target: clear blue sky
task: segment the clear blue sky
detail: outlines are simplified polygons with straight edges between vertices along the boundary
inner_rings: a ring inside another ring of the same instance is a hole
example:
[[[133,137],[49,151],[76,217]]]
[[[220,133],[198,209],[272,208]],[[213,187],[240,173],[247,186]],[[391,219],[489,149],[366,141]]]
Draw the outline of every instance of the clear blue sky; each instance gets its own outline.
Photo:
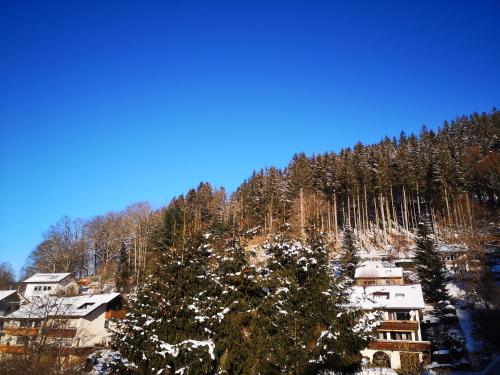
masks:
[[[359,140],[369,143],[406,131],[417,131],[423,123],[434,129],[446,119],[500,105],[500,4],[497,0],[469,1],[376,1],[356,2],[278,1],[202,1],[1,1],[0,13],[0,261],[10,261],[17,271],[42,237],[43,232],[63,215],[87,218],[122,208],[136,201],[149,201],[158,207],[202,180],[233,189],[255,169],[272,165],[284,167],[294,152],[319,153],[352,145]]]

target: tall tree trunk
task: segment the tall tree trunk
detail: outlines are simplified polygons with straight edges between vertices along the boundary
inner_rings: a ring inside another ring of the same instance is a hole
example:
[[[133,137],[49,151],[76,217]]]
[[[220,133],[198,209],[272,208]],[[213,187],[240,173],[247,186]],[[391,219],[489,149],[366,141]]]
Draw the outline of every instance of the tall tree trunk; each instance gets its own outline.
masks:
[[[360,228],[360,230],[362,230],[362,226],[361,215],[362,212],[360,203],[359,194],[359,188],[357,191],[357,198],[358,216],[358,225]],[[359,229],[358,232],[359,234]]]
[[[470,225],[472,229],[474,225],[472,212],[469,200],[469,195],[467,191],[466,193],[466,198],[467,208],[469,219]]]
[[[334,223],[335,237],[337,243],[338,241],[338,229],[337,212],[337,202],[336,193],[334,193]]]
[[[447,187],[445,187],[445,192],[444,190],[445,195],[445,199],[447,212],[447,218],[449,222],[450,227],[452,227],[452,219],[451,217],[449,204],[448,197]]]
[[[381,217],[383,232],[383,236],[384,244],[387,244],[387,237],[386,226],[384,210],[384,206],[382,193],[379,194],[380,205]]]
[[[392,215],[396,228],[396,230],[400,231],[399,220],[398,221],[397,211],[394,204],[394,198],[392,185],[391,184],[390,191],[391,197]]]
[[[369,223],[368,206],[367,193],[366,189],[366,185],[364,185],[364,191],[365,209],[365,218],[366,228],[369,229]]]
[[[404,185],[403,187],[403,194],[404,208],[405,222],[406,226],[405,228],[407,232],[407,235],[408,237],[409,225],[408,208],[406,195],[406,191]]]
[[[349,194],[347,195],[348,203],[347,211],[348,217],[348,226],[352,228],[351,219],[350,201],[350,197]]]
[[[387,219],[388,227],[388,234],[390,234],[392,230],[391,216],[390,212],[389,203],[389,199],[384,199],[385,201],[385,206]]]
[[[301,186],[300,191],[300,225],[301,235],[303,236],[305,235],[304,220],[304,210],[303,193],[303,189]]]
[[[331,220],[330,203],[330,199],[327,199],[327,221],[328,219],[327,227],[328,235],[331,236]]]
[[[419,221],[420,219],[421,212],[420,203],[419,186],[417,182],[416,185],[417,200],[418,216],[419,220],[418,218]]]

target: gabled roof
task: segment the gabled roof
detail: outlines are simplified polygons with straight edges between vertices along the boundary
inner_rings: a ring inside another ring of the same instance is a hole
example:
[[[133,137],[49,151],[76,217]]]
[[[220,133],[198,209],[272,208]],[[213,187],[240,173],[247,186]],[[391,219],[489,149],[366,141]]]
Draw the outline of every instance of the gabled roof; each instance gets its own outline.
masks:
[[[408,308],[421,309],[425,307],[422,291],[420,284],[412,284],[410,285],[398,285],[376,286],[367,286],[367,287],[355,285],[352,292],[351,297],[352,302],[359,305],[364,309],[368,310],[375,309],[391,309]]]
[[[403,278],[403,268],[399,267],[385,267],[381,262],[373,261],[368,261],[363,263],[363,265],[355,270],[355,278]]]
[[[61,281],[67,277],[71,275],[71,273],[38,273],[23,281],[23,283],[56,283]]]
[[[0,301],[1,301],[10,296],[18,292],[15,290],[0,290]]]
[[[5,319],[41,319],[47,317],[82,317],[86,316],[100,306],[108,303],[119,296],[121,293],[108,293],[106,294],[84,295],[71,297],[61,296],[50,296],[35,298],[32,302],[22,305],[20,309],[6,316]]]

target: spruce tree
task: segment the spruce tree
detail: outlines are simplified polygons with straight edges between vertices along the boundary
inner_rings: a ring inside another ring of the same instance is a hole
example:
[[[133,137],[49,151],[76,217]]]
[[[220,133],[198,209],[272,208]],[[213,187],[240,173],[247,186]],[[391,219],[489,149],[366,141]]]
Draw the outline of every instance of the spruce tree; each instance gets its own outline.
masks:
[[[255,333],[259,322],[256,318],[256,307],[261,304],[265,293],[259,282],[259,275],[255,267],[249,263],[240,239],[231,228],[217,228],[217,229],[213,228],[209,239],[212,256],[211,262],[216,268],[215,272],[217,282],[220,288],[217,297],[217,308],[219,320],[217,325],[214,329],[215,334],[214,339],[218,361],[217,374],[251,374],[260,358],[265,355],[265,345]]]
[[[432,230],[428,216],[427,214],[418,225],[416,243],[415,258],[417,263],[416,268],[422,287],[425,299],[430,302],[436,302],[444,300],[448,297],[445,286],[445,277],[443,261],[439,255],[432,233]]]
[[[355,271],[359,263],[358,249],[357,248],[354,234],[349,225],[346,225],[344,229],[342,246],[341,263],[341,269],[343,274],[352,279],[354,279]]]
[[[268,277],[264,280],[268,294],[265,301],[257,310],[262,329],[266,332],[261,336],[268,336],[268,347],[267,360],[259,369],[260,373],[316,374],[322,371],[334,371],[342,373],[353,373],[360,368],[360,358],[359,353],[367,344],[370,339],[372,330],[378,318],[375,314],[366,314],[358,307],[350,303],[350,284],[344,275],[336,275],[328,259],[328,250],[327,243],[322,234],[309,230],[307,240],[295,239],[286,235],[275,236],[267,246],[267,252],[270,257]]]
[[[127,307],[128,311],[127,318],[118,324],[112,345],[128,361],[129,365],[117,364],[115,374],[172,374],[176,372],[186,374],[209,374],[215,370],[215,346],[213,340],[213,331],[218,319],[217,312],[211,294],[218,290],[208,266],[208,260],[210,253],[200,239],[190,240],[185,248],[166,248],[159,256],[161,260],[152,274],[131,298]]]
[[[120,293],[128,292],[129,286],[130,269],[126,247],[124,242],[120,250],[118,266],[117,274],[116,279],[116,285],[117,291],[122,292]]]

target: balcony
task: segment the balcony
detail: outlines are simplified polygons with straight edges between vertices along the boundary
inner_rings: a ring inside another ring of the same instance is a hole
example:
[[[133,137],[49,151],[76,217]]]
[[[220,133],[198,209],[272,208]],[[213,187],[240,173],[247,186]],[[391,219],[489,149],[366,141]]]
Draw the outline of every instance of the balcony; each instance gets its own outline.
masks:
[[[404,351],[425,352],[430,351],[431,345],[430,341],[425,341],[389,340],[375,340],[368,345],[368,349],[379,350]]]
[[[48,337],[68,338],[72,338],[76,336],[77,330],[76,328],[54,328],[52,329],[47,329],[46,333]]]
[[[106,311],[105,315],[105,319],[107,320],[112,319],[116,319],[121,320],[125,318],[127,312],[123,309],[121,310],[110,310]]]
[[[26,346],[20,345],[0,345],[0,353],[11,354],[25,354],[28,352],[28,348]]]
[[[386,320],[381,322],[381,325],[377,327],[378,332],[379,331],[417,331],[418,329],[418,323],[417,321],[405,320]]]
[[[30,337],[37,336],[39,331],[39,328],[26,327],[7,327],[4,329],[5,335],[14,336],[26,336]]]

